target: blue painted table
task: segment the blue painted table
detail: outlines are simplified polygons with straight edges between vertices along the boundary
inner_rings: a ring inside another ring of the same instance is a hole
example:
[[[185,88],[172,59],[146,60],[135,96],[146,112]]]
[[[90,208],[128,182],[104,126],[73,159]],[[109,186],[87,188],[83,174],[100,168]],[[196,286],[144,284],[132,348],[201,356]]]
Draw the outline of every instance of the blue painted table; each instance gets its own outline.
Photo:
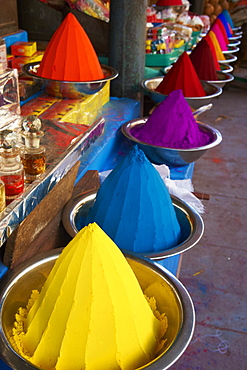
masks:
[[[103,135],[96,140],[89,149],[80,159],[80,166],[76,182],[80,180],[88,170],[96,170],[99,172],[110,170],[116,166],[119,162],[131,149],[133,145],[121,132],[121,126],[125,123],[140,116],[140,106],[139,102],[127,98],[119,99],[112,98],[102,109],[102,115],[105,119],[105,129]],[[178,168],[170,168],[171,179],[192,179],[194,167],[194,163],[190,165]],[[176,276],[178,271],[179,263],[181,256],[177,255],[170,257],[158,262]],[[4,362],[0,359],[0,370],[12,370]],[[0,278],[6,273],[7,269],[0,261]]]

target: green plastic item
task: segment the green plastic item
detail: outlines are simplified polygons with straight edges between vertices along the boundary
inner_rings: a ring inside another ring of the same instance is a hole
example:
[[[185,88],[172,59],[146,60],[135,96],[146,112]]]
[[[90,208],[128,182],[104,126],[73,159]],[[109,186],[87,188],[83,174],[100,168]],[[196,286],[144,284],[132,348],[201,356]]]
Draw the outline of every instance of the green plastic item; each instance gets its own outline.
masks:
[[[173,52],[166,54],[146,54],[145,65],[148,67],[165,67],[170,65],[174,63],[179,57],[183,52],[185,49],[185,45],[184,45],[181,47],[176,49],[175,48]]]

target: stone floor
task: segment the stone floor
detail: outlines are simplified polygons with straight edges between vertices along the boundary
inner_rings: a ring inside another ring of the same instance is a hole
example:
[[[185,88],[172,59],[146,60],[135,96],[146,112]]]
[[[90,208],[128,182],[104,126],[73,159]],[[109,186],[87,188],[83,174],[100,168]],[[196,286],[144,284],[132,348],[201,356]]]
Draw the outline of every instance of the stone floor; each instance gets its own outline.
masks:
[[[170,370],[247,370],[247,279],[246,275],[247,267],[247,229],[246,225],[247,215],[247,173],[246,169],[247,161],[247,80],[242,78],[234,81],[224,89],[222,94],[213,101],[213,108],[209,111],[200,116],[200,120],[218,129],[223,137],[222,143],[215,148],[208,151],[196,162],[193,178],[193,184],[196,191],[210,195],[210,199],[203,201],[205,208],[205,212],[202,216],[205,224],[205,232],[199,243],[193,248],[183,254],[179,278],[189,292],[194,303],[196,314],[196,324],[194,334],[191,342],[187,349],[177,362],[172,366]],[[247,68],[233,72],[238,76],[243,77],[247,76]]]

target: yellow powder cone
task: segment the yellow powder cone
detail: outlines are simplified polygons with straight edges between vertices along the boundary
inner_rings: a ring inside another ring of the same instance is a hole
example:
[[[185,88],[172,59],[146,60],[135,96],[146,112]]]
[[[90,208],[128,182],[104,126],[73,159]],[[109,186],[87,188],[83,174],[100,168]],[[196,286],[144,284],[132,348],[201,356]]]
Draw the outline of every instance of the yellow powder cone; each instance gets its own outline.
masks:
[[[166,319],[165,315],[155,315],[149,305],[132,270],[123,254],[117,246],[97,224],[93,223],[82,229],[63,251],[57,260],[41,292],[25,318],[25,312],[17,316],[17,328],[21,321],[23,328],[23,333],[18,333],[14,328],[14,333],[19,352],[35,365],[46,370],[82,370],[111,369],[122,369],[131,370],[140,367],[153,359],[157,349],[160,345],[160,338],[164,334]]]
[[[214,32],[210,30],[208,33],[208,35],[211,39],[213,43],[215,48],[216,54],[218,61],[225,60],[225,58],[220,46],[220,45]]]

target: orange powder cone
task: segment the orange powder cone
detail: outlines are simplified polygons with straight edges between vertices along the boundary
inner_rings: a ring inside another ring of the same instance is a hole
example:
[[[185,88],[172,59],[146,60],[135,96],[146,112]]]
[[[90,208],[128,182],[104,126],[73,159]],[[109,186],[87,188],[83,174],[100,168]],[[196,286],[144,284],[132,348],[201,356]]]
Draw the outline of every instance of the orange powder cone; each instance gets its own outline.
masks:
[[[72,13],[69,13],[55,32],[46,49],[37,74],[40,77],[62,81],[93,81],[102,79],[104,76],[96,53],[89,38],[88,37],[83,28]]]
[[[206,37],[210,37],[214,45],[218,61],[225,60],[224,54],[223,54],[221,49],[219,43],[215,34],[212,30],[210,30],[207,35]]]
[[[162,81],[155,90],[156,91],[166,95],[169,95],[172,91],[181,89],[183,93],[184,97],[194,97],[205,96],[206,94],[199,79],[195,69],[186,51],[179,57],[179,58],[166,75]]]

